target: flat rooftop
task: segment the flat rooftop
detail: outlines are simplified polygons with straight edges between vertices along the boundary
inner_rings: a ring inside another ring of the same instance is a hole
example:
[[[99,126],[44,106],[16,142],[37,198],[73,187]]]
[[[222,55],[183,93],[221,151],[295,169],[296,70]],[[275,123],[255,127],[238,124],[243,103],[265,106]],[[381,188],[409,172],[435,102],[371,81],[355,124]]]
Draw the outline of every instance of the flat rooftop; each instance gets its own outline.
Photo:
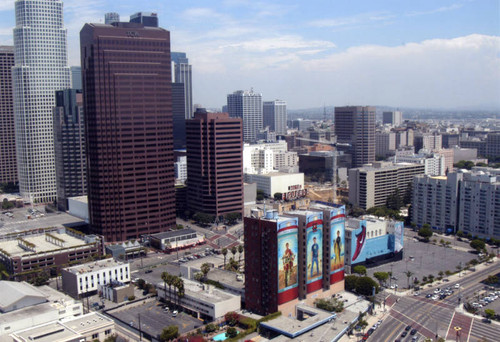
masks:
[[[309,215],[318,215],[318,212],[316,211],[309,210],[303,209],[299,209],[297,210],[287,211],[283,214],[290,215],[304,216]]]
[[[212,285],[201,284],[197,282],[183,278],[185,290],[185,295],[190,297],[195,298],[199,301],[215,304],[229,300],[235,297],[241,297],[226,292],[219,289]],[[163,289],[164,283],[157,283],[157,288]]]
[[[96,312],[92,312],[81,316],[68,318],[61,321],[65,326],[76,332],[81,334],[85,334],[89,330],[96,330],[105,327],[109,325],[114,325],[114,321],[111,319],[101,314]]]
[[[41,326],[37,326],[32,328],[17,332],[13,334],[15,341],[23,341],[30,342],[35,340],[38,342],[50,342],[57,341],[61,342],[72,341],[83,337],[82,335],[69,329],[59,322],[55,322],[53,323],[45,324]]]
[[[64,241],[63,246],[47,241],[51,239],[49,237],[46,241],[46,235],[45,233],[37,235],[27,235],[22,237],[22,239],[32,244],[34,244],[36,253],[50,252],[64,248],[70,248],[85,245],[85,241],[74,237],[65,233],[59,233],[56,231],[51,231],[49,234]],[[26,250],[20,247],[17,239],[8,240],[0,241],[0,249],[8,253],[11,257],[31,255],[35,252]]]
[[[28,207],[23,208],[14,208],[10,210],[13,214],[13,218],[6,219],[3,215],[4,220],[0,222],[0,235],[5,235],[15,233],[21,233],[25,231],[43,228],[53,228],[71,226],[71,227],[76,226],[86,225],[85,221],[69,214],[60,212],[54,213],[46,213],[42,207],[33,207],[45,215],[43,216],[27,219],[27,215],[31,215],[27,212]]]
[[[174,230],[150,235],[155,238],[162,239],[169,238],[186,235],[190,234],[197,233],[196,231],[192,229],[186,228],[187,229]]]
[[[245,278],[244,274],[237,274],[242,277],[240,281],[237,280],[237,275],[236,273],[219,269],[211,269],[207,275],[207,278],[211,280],[218,281],[224,285],[228,285],[234,288],[244,290],[244,286]]]
[[[130,265],[127,263],[117,261],[112,258],[96,261],[80,265],[77,265],[70,267],[63,269],[74,274],[80,274],[98,271],[99,270],[122,265]]]

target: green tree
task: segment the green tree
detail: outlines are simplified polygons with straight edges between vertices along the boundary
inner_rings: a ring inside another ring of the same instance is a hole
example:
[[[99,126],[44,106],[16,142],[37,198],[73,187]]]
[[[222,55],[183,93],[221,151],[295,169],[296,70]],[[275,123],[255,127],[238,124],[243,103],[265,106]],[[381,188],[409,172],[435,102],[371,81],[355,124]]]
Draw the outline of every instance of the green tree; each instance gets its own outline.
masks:
[[[484,312],[486,316],[486,318],[491,319],[496,316],[494,315],[496,314],[494,310],[492,309],[485,309]]]
[[[398,212],[403,205],[402,198],[399,188],[396,188],[392,194],[387,197],[386,202],[386,207],[393,210],[398,210]]]
[[[232,212],[234,213],[228,213],[224,215],[224,219],[227,224],[229,225],[233,225],[241,218],[241,214],[237,212]]]
[[[163,329],[160,336],[160,341],[164,342],[172,340],[178,337],[179,336],[178,327],[174,325],[172,325]]]
[[[353,270],[353,274],[354,273],[362,275],[366,275],[367,271],[366,267],[362,265],[356,265],[358,266],[354,266]]]
[[[461,238],[465,236],[464,232],[460,230],[458,232],[457,230],[456,236]]]
[[[4,210],[8,210],[14,207],[14,204],[10,202],[9,202],[7,198],[4,198],[2,204],[2,209]]]
[[[264,191],[260,189],[257,189],[257,193],[256,198],[257,201],[261,201],[264,200],[265,196]]]
[[[424,224],[422,228],[418,231],[418,235],[423,238],[427,243],[432,236],[433,236],[433,232],[429,225],[428,224]]]
[[[238,264],[240,264],[241,260],[241,254],[243,253],[244,249],[243,245],[238,245],[238,251],[239,255]]]
[[[117,339],[117,335],[113,334],[114,335],[108,336],[105,340],[104,338],[104,342],[116,342]]]
[[[231,326],[235,326],[238,322],[239,318],[239,314],[233,311],[229,312],[227,312],[224,316],[226,323]]]
[[[378,292],[379,287],[375,280],[374,281],[371,277],[365,276],[361,277],[359,277],[359,278],[356,282],[356,292],[363,295],[367,296],[371,296],[372,294],[373,288],[375,288],[375,292]]]
[[[229,327],[226,332],[226,337],[229,338],[233,338],[237,336],[238,332],[234,327]]]
[[[497,276],[495,275],[492,275],[488,276],[486,280],[484,282],[489,285],[493,285],[497,284],[499,280]]]
[[[228,252],[227,248],[223,248],[221,252],[224,257],[224,270],[226,267],[226,256]]]
[[[344,303],[341,301],[335,298],[319,298],[314,301],[314,305],[315,304],[317,308],[330,312],[342,312],[344,307]]]
[[[345,289],[348,291],[354,291],[356,287],[356,283],[357,283],[359,277],[355,275],[347,275],[349,276],[345,276]]]
[[[238,247],[234,246],[231,248],[231,252],[233,256],[233,260],[234,259],[237,252],[237,248]]]
[[[354,217],[358,217],[363,215],[367,212],[365,210],[359,207],[353,207],[350,212],[350,216]]]
[[[389,274],[386,272],[376,272],[372,275],[379,281],[380,285],[383,285],[389,278]]]
[[[470,170],[476,165],[473,163],[475,162],[462,160],[453,165],[456,168],[461,169],[465,169]]]
[[[282,193],[280,192],[276,192],[273,197],[274,197],[274,200],[278,200],[277,201],[282,199]]]
[[[407,276],[407,284],[408,286],[406,287],[410,288],[410,277],[413,276],[414,273],[410,271],[407,271],[403,273]]]
[[[203,277],[204,278],[206,279],[209,272],[211,268],[210,264],[208,263],[203,263],[200,268],[202,273]]]
[[[136,283],[137,283],[138,288],[142,290],[143,289],[144,289],[146,283],[144,279],[138,279]]]
[[[205,329],[208,334],[209,333],[213,332],[217,330],[217,326],[215,324],[211,323],[210,323],[205,326]]]
[[[200,282],[201,283],[203,282],[201,281],[205,278],[204,277],[202,272],[197,272],[194,274],[194,278],[195,280]]]
[[[165,301],[167,300],[167,294],[166,289],[167,281],[169,273],[165,271],[161,273],[161,279],[162,279],[164,283],[164,287]]]
[[[470,247],[474,249],[478,252],[479,252],[485,249],[485,242],[481,240],[477,239],[475,239],[470,242]]]

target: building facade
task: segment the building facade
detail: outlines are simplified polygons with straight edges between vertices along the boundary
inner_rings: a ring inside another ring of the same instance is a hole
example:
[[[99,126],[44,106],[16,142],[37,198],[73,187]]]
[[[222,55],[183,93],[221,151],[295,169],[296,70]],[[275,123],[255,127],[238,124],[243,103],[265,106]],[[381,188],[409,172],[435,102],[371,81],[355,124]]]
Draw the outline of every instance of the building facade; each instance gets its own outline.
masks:
[[[243,140],[246,142],[253,142],[256,140],[258,132],[263,129],[262,94],[254,93],[253,90],[249,91],[243,91],[239,90],[227,95],[227,109],[231,118],[241,118],[243,122]]]
[[[19,0],[15,1],[16,23],[14,30],[15,64],[12,70],[13,81],[16,142],[19,184],[20,192],[25,201],[43,203],[50,202],[56,199],[56,181],[53,133],[52,110],[55,104],[55,91],[70,87],[70,72],[67,62],[67,55],[66,30],[63,26],[63,5],[62,0]]]
[[[190,65],[186,53],[180,52],[172,52],[172,60],[174,75],[174,83],[179,83],[184,85],[184,99],[185,119],[191,119],[193,116],[192,84],[192,65]]]
[[[243,213],[243,163],[242,152],[243,148],[242,135],[242,120],[238,118],[230,118],[227,113],[208,113],[202,109],[198,109],[193,119],[186,121],[187,173],[188,171],[187,182],[188,186],[187,199],[188,207],[193,213],[200,212],[218,217],[225,214],[234,212]]]
[[[376,156],[381,156],[385,157],[391,154],[394,154],[396,149],[396,132],[376,132],[375,138],[376,144]]]
[[[186,119],[185,117],[186,113],[185,104],[185,87],[184,83],[172,83],[172,104],[173,126],[173,144],[174,150],[182,149],[186,149],[186,132],[185,123]]]
[[[337,136],[337,142],[351,144],[350,151],[352,155],[352,159],[353,167],[360,167],[365,164],[370,163],[375,161],[375,149],[376,145],[375,138],[375,107],[365,106],[349,106],[345,107],[335,107],[335,133]]]
[[[290,173],[272,172],[274,173],[260,174],[245,174],[244,179],[246,183],[257,183],[257,190],[262,190],[265,196],[271,197],[278,193],[286,193],[290,191],[300,190],[304,190],[304,173]]]
[[[57,205],[58,209],[64,211],[68,210],[68,197],[82,196],[87,194],[86,169],[83,102],[81,90],[73,89],[65,89],[67,90],[56,91],[56,106],[53,111],[55,161],[56,165]]]
[[[356,206],[366,210],[372,207],[386,206],[387,198],[398,191],[402,200],[406,197],[411,189],[414,175],[424,174],[425,170],[425,166],[420,164],[415,164],[403,163],[395,164],[388,162],[377,162],[361,168],[349,169],[349,202]]]
[[[263,101],[263,127],[269,127],[270,130],[276,132],[276,134],[280,134],[285,135],[287,132],[287,113],[286,102],[282,100],[276,100],[272,101]]]
[[[328,297],[344,289],[344,247],[345,208],[341,206],[319,205],[305,210],[294,210],[278,216],[277,211],[267,211],[263,217],[253,216],[244,218],[245,240],[245,301],[247,309],[265,315],[279,310],[285,315],[295,315],[295,305],[304,300],[311,303],[316,298]]]
[[[403,153],[399,154],[398,150],[393,160],[397,163],[403,163],[424,164],[425,168],[424,174],[432,176],[438,176],[445,175],[447,170],[445,157],[436,153],[421,153],[417,154],[407,155]]]
[[[82,73],[81,66],[72,66],[70,67],[71,77],[71,88],[73,89],[77,89],[81,90],[82,88],[82,76],[81,71]]]
[[[173,149],[170,42],[170,33],[162,28],[150,27],[144,28],[142,24],[132,23],[116,23],[112,25],[86,24],[80,33],[84,96],[84,109],[86,117],[86,139],[88,190],[90,225],[93,231],[103,235],[107,241],[121,241],[139,238],[144,235],[165,231],[175,226],[174,164]]]
[[[0,131],[0,183],[17,183],[18,179],[17,168],[15,134],[14,115],[14,104],[13,95],[12,72],[11,70],[14,65],[14,48],[11,46],[0,46]]]
[[[157,13],[149,12],[138,12],[130,16],[130,22],[143,24],[146,27],[157,27],[159,26],[159,22],[158,18]]]
[[[402,119],[402,112],[400,111],[384,111],[383,114],[383,124],[388,124],[396,127],[401,125],[403,120]]]
[[[110,258],[106,259],[61,269],[62,287],[64,292],[76,298],[97,292],[101,285],[116,284],[122,284],[130,282],[130,264],[116,261]]]

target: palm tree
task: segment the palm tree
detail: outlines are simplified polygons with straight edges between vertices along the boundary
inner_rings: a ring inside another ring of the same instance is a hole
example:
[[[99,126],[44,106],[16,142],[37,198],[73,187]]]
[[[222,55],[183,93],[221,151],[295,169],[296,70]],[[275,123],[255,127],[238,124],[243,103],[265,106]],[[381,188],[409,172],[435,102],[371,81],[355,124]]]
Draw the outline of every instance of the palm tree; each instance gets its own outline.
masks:
[[[234,259],[237,252],[237,248],[238,247],[234,246],[231,248],[231,252],[233,256],[233,260]]]
[[[171,304],[172,300],[171,299],[172,293],[171,288],[173,284],[174,286],[175,276],[172,274],[168,274],[166,278],[167,278],[166,283],[168,284],[169,288],[169,301]]]
[[[169,274],[170,273],[166,272],[167,271],[161,273],[161,278],[164,282],[164,290],[165,298],[164,296],[165,301],[167,300],[166,287],[167,281]]]
[[[409,281],[410,278],[414,273],[410,271],[405,271],[407,272],[404,272],[407,277],[408,284],[408,288],[410,288]]]
[[[244,250],[244,249],[243,245],[239,245],[238,248],[239,258],[238,263],[240,263],[241,259],[241,255]]]
[[[210,268],[210,264],[206,263],[203,263],[201,266],[201,271],[204,279],[205,278],[206,278],[208,273],[209,273],[211,266]]]
[[[221,252],[223,254],[224,258],[224,268],[225,270],[226,262],[226,256],[228,252],[227,248],[223,248]]]

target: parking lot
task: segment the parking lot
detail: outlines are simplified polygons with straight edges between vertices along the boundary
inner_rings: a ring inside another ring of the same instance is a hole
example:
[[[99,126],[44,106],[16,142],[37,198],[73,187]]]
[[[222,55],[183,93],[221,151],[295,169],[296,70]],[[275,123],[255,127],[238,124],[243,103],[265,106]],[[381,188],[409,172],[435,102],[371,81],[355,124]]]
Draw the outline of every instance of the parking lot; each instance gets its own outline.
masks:
[[[155,300],[151,300],[135,305],[131,305],[119,308],[108,312],[109,315],[118,319],[132,327],[153,336],[161,335],[163,328],[173,325],[178,326],[180,335],[199,327],[203,325],[203,322],[183,312],[179,312],[175,317],[171,310],[165,311],[164,306],[159,302]]]
[[[404,256],[403,260],[384,264],[379,266],[367,268],[368,275],[373,277],[373,272],[391,272],[394,278],[387,282],[390,287],[397,284],[399,289],[408,287],[408,279],[405,272],[409,271],[413,273],[410,279],[410,285],[415,277],[421,282],[423,277],[427,277],[432,274],[436,279],[440,271],[444,272],[449,271],[453,272],[457,271],[457,265],[464,267],[468,261],[477,258],[477,255],[468,252],[461,249],[450,247],[445,247],[428,243],[421,242],[405,234],[404,245]]]

